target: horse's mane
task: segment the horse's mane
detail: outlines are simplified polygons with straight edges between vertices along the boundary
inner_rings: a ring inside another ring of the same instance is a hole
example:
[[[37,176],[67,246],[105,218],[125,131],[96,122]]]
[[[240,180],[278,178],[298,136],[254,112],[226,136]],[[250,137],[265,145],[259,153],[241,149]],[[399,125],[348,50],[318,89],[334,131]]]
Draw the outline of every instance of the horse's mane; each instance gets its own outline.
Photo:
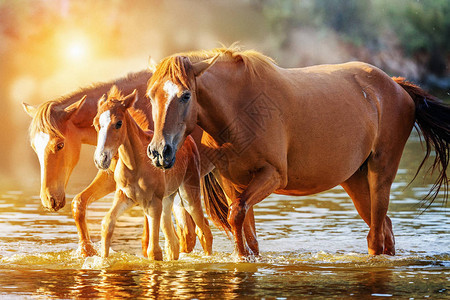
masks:
[[[189,73],[189,66],[192,64],[186,64],[188,59],[190,63],[194,63],[211,58],[219,54],[217,61],[228,62],[237,62],[242,61],[248,72],[251,77],[258,77],[261,72],[268,69],[273,69],[276,65],[275,61],[271,58],[255,50],[248,50],[242,51],[235,43],[229,47],[224,47],[207,50],[202,50],[175,54],[165,58],[158,64],[156,70],[151,79],[149,86],[150,87],[159,79],[165,78],[167,76],[174,81],[178,80],[182,84],[188,88],[187,78]]]
[[[144,70],[139,72],[131,73],[124,77],[107,82],[94,83],[86,87],[81,88],[74,92],[52,100],[42,103],[37,109],[35,115],[32,120],[29,129],[30,137],[34,136],[38,132],[43,132],[63,138],[64,136],[62,132],[63,129],[59,121],[64,114],[64,109],[79,100],[85,95],[88,95],[96,92],[101,89],[108,88],[114,84],[118,85],[123,84],[137,80],[142,77],[145,79],[149,76],[149,70]]]
[[[63,137],[63,134],[61,133],[61,129],[57,120],[60,119],[54,115],[56,114],[52,112],[58,110],[57,106],[60,102],[53,100],[49,101],[43,103],[38,107],[29,127],[29,131],[30,137],[34,136],[39,132],[43,132],[60,137]]]
[[[129,107],[127,112],[130,117],[142,130],[147,131],[148,131],[149,126],[149,122],[145,114],[141,112],[137,109],[135,107],[131,106],[132,107]],[[109,106],[113,105],[113,106],[118,104],[116,103],[120,103],[124,96],[120,89],[115,85],[113,85],[107,94],[106,102],[110,102],[107,104],[103,104],[105,105],[109,105]]]
[[[109,91],[108,90],[107,97],[107,101],[110,101],[116,103],[116,102],[120,102],[121,98],[123,98],[123,94],[122,93],[118,88],[116,85],[113,85]]]

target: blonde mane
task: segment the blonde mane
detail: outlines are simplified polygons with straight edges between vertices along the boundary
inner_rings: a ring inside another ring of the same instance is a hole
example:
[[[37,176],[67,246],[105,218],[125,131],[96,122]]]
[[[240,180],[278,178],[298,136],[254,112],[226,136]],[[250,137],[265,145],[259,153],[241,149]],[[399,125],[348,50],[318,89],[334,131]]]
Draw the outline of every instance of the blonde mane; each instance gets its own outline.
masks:
[[[109,91],[108,90],[107,97],[107,101],[115,102],[119,102],[122,97],[123,99],[123,95],[122,93],[118,88],[116,85],[113,85]]]
[[[63,112],[63,108],[60,107],[62,102],[57,100],[53,100],[42,103],[37,109],[35,115],[32,120],[29,129],[30,138],[34,136],[39,132],[49,133],[49,135],[56,136],[61,138],[63,137],[62,130],[59,120],[59,115]]]
[[[60,118],[64,115],[64,109],[79,100],[85,95],[88,95],[106,87],[109,87],[114,84],[118,84],[140,80],[147,77],[149,73],[148,69],[135,73],[131,73],[124,77],[108,82],[104,82],[93,84],[87,87],[81,88],[75,92],[43,103],[38,107],[29,127],[29,134],[31,138],[39,132],[44,132],[57,137],[64,138],[63,129],[63,125]],[[144,120],[140,121],[144,123]]]
[[[188,87],[187,77],[190,71],[189,66],[194,63],[211,58],[219,54],[217,61],[228,62],[237,62],[242,61],[251,78],[258,77],[261,72],[268,69],[273,70],[277,63],[271,58],[255,50],[249,50],[243,51],[237,46],[234,43],[233,46],[217,48],[209,50],[202,50],[175,54],[165,58],[158,64],[155,72],[150,80],[149,87],[151,87],[158,79],[162,79],[168,76],[171,80],[179,82],[186,87]],[[186,63],[187,59],[191,64]]]

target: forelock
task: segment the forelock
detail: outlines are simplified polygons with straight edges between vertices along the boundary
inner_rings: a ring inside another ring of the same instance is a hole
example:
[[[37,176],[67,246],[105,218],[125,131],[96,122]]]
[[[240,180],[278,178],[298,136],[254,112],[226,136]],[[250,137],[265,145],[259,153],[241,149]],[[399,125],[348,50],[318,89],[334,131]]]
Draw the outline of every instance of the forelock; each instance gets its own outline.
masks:
[[[152,76],[148,85],[149,89],[153,87],[156,82],[163,84],[169,80],[175,84],[179,84],[186,88],[190,88],[189,83],[189,75],[193,73],[191,72],[192,66],[188,57],[176,55],[175,56],[171,56],[164,59],[157,65],[155,73]],[[147,93],[151,91],[148,90]]]
[[[39,106],[34,117],[31,122],[29,129],[30,138],[33,138],[39,132],[47,133],[52,136],[55,136],[63,138],[64,136],[62,132],[63,128],[59,121],[63,117],[64,111],[58,106],[60,102],[54,101],[49,101],[44,103]]]

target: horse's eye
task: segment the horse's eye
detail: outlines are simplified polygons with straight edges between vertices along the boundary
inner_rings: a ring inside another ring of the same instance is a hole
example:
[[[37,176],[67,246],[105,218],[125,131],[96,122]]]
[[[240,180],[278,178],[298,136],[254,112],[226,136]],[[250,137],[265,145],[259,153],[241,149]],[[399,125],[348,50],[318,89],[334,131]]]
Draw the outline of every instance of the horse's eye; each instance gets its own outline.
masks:
[[[183,94],[180,99],[181,102],[186,103],[190,100],[191,96],[191,93],[189,92],[187,92]]]
[[[119,120],[116,124],[115,127],[117,129],[121,128],[122,125],[122,121]]]
[[[56,147],[57,151],[58,151],[64,148],[64,142],[59,142],[61,143],[58,143]]]

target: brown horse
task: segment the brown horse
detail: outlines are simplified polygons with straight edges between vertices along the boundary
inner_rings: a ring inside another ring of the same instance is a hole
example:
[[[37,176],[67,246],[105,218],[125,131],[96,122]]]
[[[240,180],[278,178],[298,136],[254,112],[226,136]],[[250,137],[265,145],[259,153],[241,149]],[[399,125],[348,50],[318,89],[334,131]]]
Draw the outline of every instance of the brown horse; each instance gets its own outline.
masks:
[[[178,153],[178,159],[171,170],[163,171],[154,167],[146,155],[147,146],[153,136],[153,131],[143,131],[127,111],[138,98],[136,90],[124,98],[114,85],[108,94],[108,98],[103,97],[98,104],[98,112],[94,120],[94,125],[98,133],[98,140],[94,158],[96,166],[101,170],[108,170],[114,157],[118,155],[119,159],[114,169],[114,178],[117,183],[117,190],[113,205],[102,221],[102,257],[108,257],[111,239],[117,218],[124,212],[137,204],[142,208],[148,220],[150,229],[150,242],[148,248],[148,257],[155,260],[162,260],[162,253],[159,244],[159,227],[160,223],[166,239],[166,258],[170,260],[179,259],[179,243],[171,219],[171,210],[176,193],[180,192],[182,199],[186,201],[186,208],[196,223],[198,236],[206,255],[210,255],[212,251],[212,235],[207,221],[204,217],[200,197],[200,157],[193,138],[189,136],[185,140]]]
[[[450,109],[416,86],[399,79],[393,79],[374,66],[359,62],[334,65],[323,65],[297,69],[280,68],[269,58],[255,51],[242,52],[236,49],[217,49],[213,50],[174,55],[163,60],[158,66],[149,83],[147,94],[151,98],[155,128],[154,137],[148,148],[148,155],[156,166],[171,168],[179,147],[197,123],[205,132],[202,143],[209,147],[210,159],[215,162],[219,182],[225,190],[228,206],[224,206],[220,188],[210,186],[217,183],[211,175],[205,182],[208,186],[205,202],[211,204],[209,211],[214,221],[223,227],[232,229],[237,254],[243,258],[251,254],[245,245],[244,236],[251,250],[257,247],[251,208],[272,193],[295,195],[310,195],[341,185],[351,197],[358,212],[370,228],[367,238],[369,255],[385,254],[394,255],[395,245],[391,221],[387,215],[390,188],[396,174],[405,144],[415,123],[425,138],[427,153],[424,160],[429,156],[431,147],[436,149],[434,167],[441,167],[434,191],[434,198],[443,185],[447,199],[448,183],[446,172],[449,160],[450,120]]]
[[[135,89],[144,94],[147,86],[147,82],[152,74],[149,70],[145,70],[110,82],[96,84],[85,88],[56,100],[45,102],[37,108],[24,103],[24,109],[32,118],[30,129],[30,138],[32,147],[38,155],[41,168],[41,190],[40,194],[43,207],[55,212],[65,206],[65,190],[71,173],[79,159],[82,144],[96,145],[98,135],[92,125],[93,119],[97,112],[97,103],[100,97],[115,84],[126,93],[130,93]],[[90,239],[86,221],[86,209],[89,204],[116,190],[116,184],[113,177],[104,172],[99,172],[90,185],[79,194],[75,196],[72,202],[72,209],[79,236],[79,248],[83,256],[90,256],[96,253]],[[195,225],[190,217],[182,207],[174,206],[174,213],[176,217],[178,233],[182,252],[191,252],[195,244]],[[151,113],[148,106],[148,101],[138,100],[130,111],[143,129],[153,129]],[[144,225],[143,242],[143,252],[146,256],[148,241],[148,227]]]

